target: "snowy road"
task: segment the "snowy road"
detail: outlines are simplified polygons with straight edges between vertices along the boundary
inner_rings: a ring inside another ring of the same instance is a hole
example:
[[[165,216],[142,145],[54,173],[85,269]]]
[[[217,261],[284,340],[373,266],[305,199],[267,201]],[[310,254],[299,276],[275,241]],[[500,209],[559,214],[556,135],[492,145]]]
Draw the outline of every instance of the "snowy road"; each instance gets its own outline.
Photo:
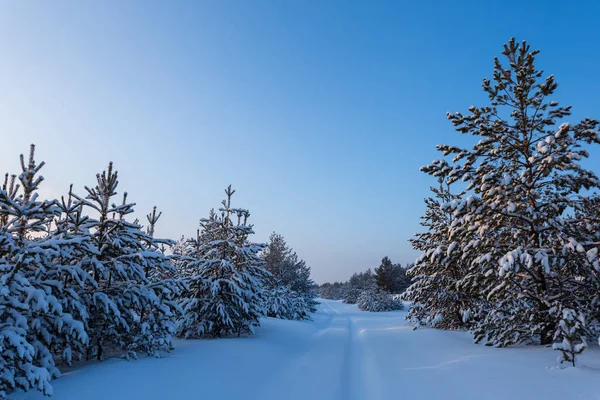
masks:
[[[557,354],[549,348],[524,348],[496,349],[473,344],[469,334],[426,329],[415,331],[404,320],[405,312],[369,313],[359,311],[356,306],[325,300],[312,321],[301,322],[266,319],[254,337],[216,340],[179,341],[174,352],[161,359],[142,359],[130,362],[111,360],[74,369],[54,382],[54,399],[116,399],[222,399],[299,400],[460,399],[600,399],[600,351],[595,347],[586,352],[581,359],[581,367],[558,370],[553,368]],[[41,395],[32,392],[18,395],[16,399],[42,399]]]

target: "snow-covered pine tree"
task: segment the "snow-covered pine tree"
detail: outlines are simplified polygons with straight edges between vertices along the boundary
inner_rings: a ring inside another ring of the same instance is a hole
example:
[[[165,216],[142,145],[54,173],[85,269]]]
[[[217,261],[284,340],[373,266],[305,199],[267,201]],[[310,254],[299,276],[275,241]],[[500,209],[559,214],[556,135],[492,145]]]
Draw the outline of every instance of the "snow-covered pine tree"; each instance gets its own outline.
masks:
[[[299,259],[298,255],[292,249],[288,247],[283,236],[274,232],[270,235],[270,240],[262,255],[265,260],[265,267],[271,273],[272,277],[267,283],[266,287],[269,289],[265,294],[269,297],[281,294],[288,293],[290,297],[287,301],[288,304],[297,304],[302,308],[293,313],[289,313],[286,315],[299,315],[303,316],[316,311],[317,303],[315,299],[316,296],[315,285],[310,276],[310,269],[303,260]],[[269,299],[268,302],[273,305],[283,301],[283,299]],[[297,297],[301,297],[304,301],[300,301]],[[289,290],[278,287],[283,286]]]
[[[376,290],[377,286],[376,280],[374,275],[370,268],[366,271],[361,273],[354,273],[349,280],[347,284],[347,289],[344,294],[344,302],[348,304],[356,304],[360,295],[363,291],[372,290]]]
[[[201,237],[199,228],[196,233],[196,238],[192,239],[185,239],[183,236],[174,249],[174,254],[176,255],[177,275],[180,278],[191,284],[193,279],[200,279],[199,274],[204,262],[203,256],[201,251],[204,244],[211,240],[203,233],[204,237]],[[208,220],[216,221],[216,215],[211,208]],[[201,285],[201,280],[192,285]]]
[[[207,287],[205,278],[201,273],[205,260],[202,252],[204,248],[203,246],[213,240],[203,230],[202,237],[198,228],[195,239],[182,239],[178,244],[177,253],[177,277],[183,281],[187,286],[186,290],[182,293],[179,303],[183,312],[178,321],[177,335],[189,338],[198,338],[205,334],[206,326],[202,321],[203,309],[206,301],[206,297],[210,292],[210,288]],[[211,209],[207,221],[203,223],[208,226],[217,223],[217,216],[213,209]]]
[[[227,197],[222,203],[219,216],[213,212],[209,218],[201,220],[201,226],[199,254],[197,258],[200,262],[193,274],[188,280],[189,290],[187,294],[188,299],[184,303],[184,314],[179,325],[179,335],[188,338],[207,336],[219,337],[254,332],[254,328],[259,325],[259,319],[264,313],[264,292],[263,285],[269,274],[264,267],[264,261],[259,255],[265,245],[250,242],[248,238],[253,232],[252,226],[248,224],[249,211],[242,209],[231,208],[231,198],[235,191],[229,186],[225,191]]]
[[[380,289],[374,289],[370,288],[361,292],[358,299],[357,304],[358,308],[364,311],[375,312],[393,311],[400,310],[404,308],[402,301],[393,297],[393,295]]]
[[[407,319],[417,326],[424,326],[437,327],[443,329],[458,329],[464,327],[466,318],[469,314],[471,307],[471,297],[459,289],[458,284],[466,275],[466,269],[462,260],[458,244],[450,239],[449,232],[454,220],[452,212],[445,210],[442,206],[460,199],[461,194],[453,194],[448,184],[441,180],[438,187],[430,187],[434,197],[425,198],[426,209],[425,214],[421,219],[421,225],[426,228],[425,232],[416,234],[410,241],[414,249],[422,253],[414,265],[407,273],[413,277],[412,285],[404,292],[404,298],[412,303],[408,312]]]
[[[157,214],[157,208],[158,207],[154,206],[151,213],[147,214],[146,219],[147,217],[148,225],[146,232],[149,236],[154,237],[155,229],[156,225],[158,221],[162,215],[162,211]],[[171,245],[174,243],[168,243]]]
[[[181,236],[171,247],[171,262],[173,266],[173,270],[165,275],[170,278],[176,278],[180,280],[183,279],[183,269],[185,262],[184,260],[187,249],[189,243],[189,239],[186,239],[185,236]]]
[[[300,297],[305,300],[301,303],[296,299],[295,301],[300,304],[307,305],[309,314],[310,313],[316,312],[318,302],[315,300],[316,296],[316,286],[314,282],[310,277],[310,267],[306,265],[305,261],[300,259],[293,250],[284,263],[284,271],[290,272],[284,276],[284,281],[287,287],[298,295],[294,297]]]
[[[145,264],[144,271],[149,282],[146,287],[153,293],[142,312],[137,334],[140,338],[137,344],[138,349],[156,357],[160,356],[158,351],[162,349],[167,350],[173,349],[172,339],[176,331],[177,318],[183,313],[179,303],[179,298],[186,288],[185,283],[175,277],[176,267],[178,259],[176,254],[169,255],[165,254],[166,247],[173,247],[176,243],[174,240],[155,238],[155,227],[162,213],[155,213],[158,207],[154,206],[152,212],[147,215],[148,225],[145,235],[140,235],[139,239],[143,242],[147,250],[142,254]]]
[[[599,240],[587,240],[581,229],[585,224],[583,209],[586,197],[596,196],[600,182],[594,173],[583,168],[579,161],[588,157],[587,145],[600,143],[597,120],[585,119],[576,124],[563,123],[557,127],[557,121],[570,115],[570,107],[562,107],[552,98],[557,85],[552,75],[543,78],[543,72],[535,68],[535,61],[538,51],[532,51],[527,43],[518,44],[512,38],[502,53],[507,61],[506,66],[495,58],[493,82],[485,78],[483,87],[492,104],[479,108],[471,106],[469,115],[449,114],[449,118],[458,132],[481,137],[471,150],[441,144],[437,147],[445,156],[452,155],[451,165],[440,160],[423,169],[426,173],[452,181],[461,180],[467,182],[469,195],[460,201],[451,202],[446,209],[454,212],[455,220],[450,230],[450,236],[470,269],[461,283],[464,287],[480,287],[482,298],[489,300],[490,307],[478,322],[474,337],[500,347],[536,338],[543,344],[550,344],[562,317],[550,310],[572,308],[590,313],[591,292],[598,289],[598,271],[593,265]]]
[[[266,316],[274,318],[287,319],[294,319],[294,314],[291,303],[291,297],[293,294],[286,286],[280,285],[268,285],[265,289],[265,298],[264,307]]]
[[[0,194],[0,397],[17,388],[25,390],[34,388],[48,395],[53,394],[49,380],[60,375],[53,356],[58,352],[66,362],[70,362],[73,354],[80,353],[88,340],[84,327],[85,311],[76,293],[70,290],[67,285],[69,279],[84,280],[85,276],[79,268],[68,261],[70,247],[77,244],[78,239],[49,235],[47,231],[53,220],[60,213],[55,201],[39,201],[37,191],[43,179],[38,173],[45,163],[35,164],[35,148],[32,144],[28,163],[21,154],[21,174],[17,177],[21,185],[16,185],[16,176],[6,176]],[[55,264],[55,260],[64,258],[67,262]]]
[[[280,234],[273,232],[269,238],[269,242],[263,252],[263,257],[265,261],[265,267],[272,275],[276,279],[282,281],[287,272],[284,270],[286,261],[291,254],[292,250],[288,247],[284,237]]]
[[[344,298],[344,294],[346,290],[346,283],[338,282],[331,283],[327,282],[319,286],[318,290],[320,298],[339,300]]]
[[[91,236],[88,230],[84,228],[87,220],[86,216],[82,215],[82,208],[74,202],[71,185],[67,198],[63,197],[56,203],[59,213],[50,227],[48,237],[55,245],[56,253],[47,253],[51,258],[51,268],[47,268],[47,277],[54,282],[61,282],[63,291],[59,297],[63,310],[74,316],[84,324],[79,328],[84,330],[88,315],[86,301],[79,294],[88,287],[94,287],[95,282],[88,272],[82,268],[81,260],[91,248]],[[80,343],[76,341],[71,345],[67,345],[60,354],[63,362],[70,365],[73,358],[80,360],[86,353],[88,342]]]
[[[588,345],[585,339],[586,333],[585,318],[581,313],[571,309],[564,309],[561,313],[561,317],[558,328],[554,335],[553,349],[561,351],[558,361],[561,363],[570,363],[575,367],[576,356],[582,353]]]
[[[576,212],[576,219],[578,224],[569,226],[579,243],[583,243],[587,250],[585,257],[584,264],[591,263],[592,268],[587,269],[588,276],[585,278],[588,284],[585,288],[587,293],[584,297],[587,301],[578,304],[579,309],[586,306],[585,314],[587,330],[590,334],[595,336],[600,343],[600,260],[598,257],[598,244],[600,244],[600,196],[591,196],[582,199],[582,205]]]
[[[81,292],[81,297],[85,296],[89,315],[86,328],[91,340],[88,357],[95,355],[96,359],[102,359],[107,351],[121,350],[125,358],[135,358],[138,350],[154,356],[161,349],[168,350],[171,346],[171,339],[175,329],[176,309],[175,299],[177,288],[176,283],[157,280],[151,283],[148,276],[158,275],[171,268],[169,257],[159,251],[159,245],[165,241],[158,241],[144,232],[137,221],[129,222],[125,217],[133,212],[134,203],[127,203],[127,193],[123,193],[123,202],[118,206],[113,203],[118,183],[118,175],[110,162],[107,171],[97,175],[97,183],[93,188],[85,187],[87,194],[85,198],[74,195],[80,207],[93,209],[98,218],[88,218],[84,227],[91,232],[91,248],[80,262],[94,279],[95,285]]]
[[[306,320],[310,318],[311,309],[305,298],[283,285],[276,285],[272,287],[268,287],[265,291],[265,314],[269,317],[293,320]]]

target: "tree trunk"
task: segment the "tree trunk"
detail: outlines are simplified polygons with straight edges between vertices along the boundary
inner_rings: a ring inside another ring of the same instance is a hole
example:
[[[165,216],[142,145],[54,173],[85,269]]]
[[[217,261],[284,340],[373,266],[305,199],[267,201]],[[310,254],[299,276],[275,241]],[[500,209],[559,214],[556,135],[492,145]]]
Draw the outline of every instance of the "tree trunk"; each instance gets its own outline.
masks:
[[[545,324],[541,332],[541,344],[544,345],[548,345],[552,344],[553,340],[553,329],[552,325],[548,324]]]

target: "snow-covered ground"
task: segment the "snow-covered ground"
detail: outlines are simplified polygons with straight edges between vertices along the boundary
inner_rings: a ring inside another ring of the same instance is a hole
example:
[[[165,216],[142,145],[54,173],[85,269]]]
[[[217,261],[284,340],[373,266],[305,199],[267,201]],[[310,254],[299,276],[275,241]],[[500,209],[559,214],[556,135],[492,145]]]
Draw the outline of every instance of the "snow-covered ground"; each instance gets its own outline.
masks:
[[[372,313],[362,312],[354,306],[335,301],[323,300],[313,322],[301,322],[265,319],[254,337],[213,340],[178,341],[176,350],[161,359],[146,358],[131,362],[112,360],[72,369],[53,382],[55,399],[79,400],[106,399],[116,400],[127,399],[265,399],[282,400],[435,399],[600,399],[600,351],[596,346],[583,353],[578,368],[555,369],[557,353],[549,348],[529,347],[498,349],[473,344],[469,334],[428,329],[414,331],[404,320],[405,312]],[[43,399],[38,392],[15,394],[14,399]]]

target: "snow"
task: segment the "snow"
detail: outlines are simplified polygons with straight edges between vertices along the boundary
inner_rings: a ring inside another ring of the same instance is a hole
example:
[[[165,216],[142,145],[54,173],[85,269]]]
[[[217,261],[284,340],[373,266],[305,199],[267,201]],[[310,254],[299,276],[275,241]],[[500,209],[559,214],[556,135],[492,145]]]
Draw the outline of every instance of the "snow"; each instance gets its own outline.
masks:
[[[160,359],[144,358],[129,362],[115,359],[72,368],[52,383],[54,388],[54,400],[98,399],[142,399],[147,400],[173,398],[306,400],[333,399],[351,400],[368,399],[528,399],[596,399],[600,397],[600,350],[596,347],[588,348],[578,359],[578,367],[561,369],[556,368],[557,352],[548,347],[493,348],[474,344],[469,333],[424,329],[414,330],[404,319],[406,311],[378,313],[360,312],[356,306],[323,299],[312,321],[295,321],[263,319],[254,336],[228,339],[176,341],[176,350]],[[44,399],[41,393],[31,392],[13,395],[16,400]]]

